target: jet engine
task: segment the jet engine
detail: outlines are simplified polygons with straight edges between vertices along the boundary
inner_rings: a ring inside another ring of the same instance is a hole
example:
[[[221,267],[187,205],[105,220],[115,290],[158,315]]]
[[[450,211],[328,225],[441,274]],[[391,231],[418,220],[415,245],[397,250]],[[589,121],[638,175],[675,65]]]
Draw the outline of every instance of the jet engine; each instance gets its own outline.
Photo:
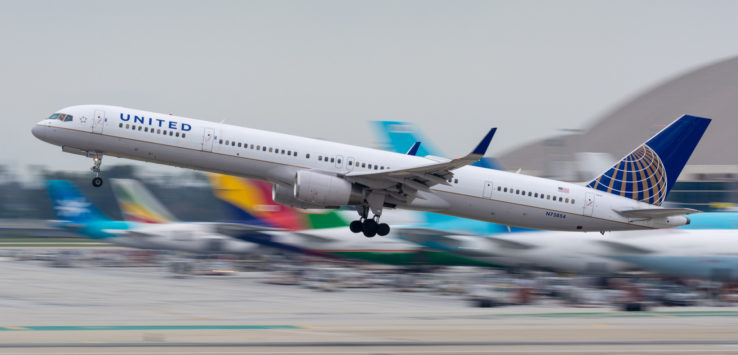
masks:
[[[295,177],[295,181],[293,186],[294,198],[308,204],[320,206],[323,208],[337,208],[343,206],[358,204],[362,202],[362,194],[360,188],[345,180],[336,176],[323,174],[309,171],[298,171]]]
[[[274,184],[272,191],[272,197],[275,202],[284,205],[295,208],[304,209],[323,209],[326,207],[308,203],[295,199],[294,194],[294,189],[290,186],[286,186],[278,184]]]

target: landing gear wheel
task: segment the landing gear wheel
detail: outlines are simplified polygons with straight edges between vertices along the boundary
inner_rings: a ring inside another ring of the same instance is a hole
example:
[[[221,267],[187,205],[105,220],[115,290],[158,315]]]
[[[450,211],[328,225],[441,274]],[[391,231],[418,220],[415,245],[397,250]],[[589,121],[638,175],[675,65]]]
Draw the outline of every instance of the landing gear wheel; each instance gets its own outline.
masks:
[[[368,219],[363,222],[362,228],[363,233],[366,237],[370,238],[374,237],[377,233],[378,226],[377,222],[372,219]]]
[[[361,221],[359,220],[355,220],[351,222],[349,227],[352,233],[358,233],[362,232],[363,226]]]
[[[98,187],[102,186],[103,182],[102,178],[100,177],[101,173],[101,165],[103,153],[95,153],[93,160],[94,165],[91,169],[95,175],[95,176],[92,181],[92,184],[94,187]]]
[[[388,224],[384,223],[380,223],[377,227],[377,234],[380,236],[385,236],[390,233],[390,228]]]

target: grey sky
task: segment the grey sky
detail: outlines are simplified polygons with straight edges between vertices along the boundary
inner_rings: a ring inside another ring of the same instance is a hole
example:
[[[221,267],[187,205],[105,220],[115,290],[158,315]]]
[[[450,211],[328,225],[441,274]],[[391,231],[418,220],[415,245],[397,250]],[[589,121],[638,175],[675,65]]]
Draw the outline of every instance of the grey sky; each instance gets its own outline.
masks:
[[[98,103],[119,105],[258,128],[371,146],[374,140],[365,121],[386,119],[416,121],[450,156],[467,152],[490,126],[500,127],[491,149],[492,154],[556,133],[559,128],[580,128],[638,92],[691,68],[738,54],[738,1],[509,1],[125,1],[21,1],[0,3],[0,98],[2,117],[0,163],[43,164],[56,168],[89,169],[90,160],[61,152],[59,148],[36,140],[29,132],[32,125],[57,109],[74,104]],[[121,159],[107,158],[102,165],[122,163]]]

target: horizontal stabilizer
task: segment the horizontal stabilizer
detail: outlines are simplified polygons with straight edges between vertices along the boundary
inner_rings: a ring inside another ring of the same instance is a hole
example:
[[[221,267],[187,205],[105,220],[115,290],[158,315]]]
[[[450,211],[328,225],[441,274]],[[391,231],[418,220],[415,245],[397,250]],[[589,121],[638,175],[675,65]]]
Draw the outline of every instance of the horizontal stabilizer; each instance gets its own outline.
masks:
[[[638,254],[648,254],[654,252],[648,249],[637,247],[627,244],[619,242],[601,240],[598,242],[604,245],[611,249],[615,252],[619,253]]]
[[[687,215],[688,214],[699,213],[700,211],[694,209],[686,208],[653,208],[649,209],[636,209],[616,211],[619,214],[625,217],[630,218],[645,218],[643,219],[661,218],[673,216]]]

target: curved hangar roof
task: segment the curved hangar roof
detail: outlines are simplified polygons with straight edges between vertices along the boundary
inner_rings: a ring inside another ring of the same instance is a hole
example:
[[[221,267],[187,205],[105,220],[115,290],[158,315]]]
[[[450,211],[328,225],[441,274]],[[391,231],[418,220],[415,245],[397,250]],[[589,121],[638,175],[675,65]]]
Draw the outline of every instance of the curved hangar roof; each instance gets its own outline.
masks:
[[[563,136],[534,143],[509,152],[499,158],[504,167],[511,169],[521,168],[525,170],[543,172],[550,164],[552,159],[558,161],[574,160],[574,152],[602,152],[612,154],[614,158],[619,158],[647,139],[664,126],[683,114],[690,114],[714,119],[689,161],[689,165],[738,165],[738,89],[738,56],[699,68],[661,84],[632,99],[599,120],[582,134]],[[639,126],[643,129],[632,129]]]

